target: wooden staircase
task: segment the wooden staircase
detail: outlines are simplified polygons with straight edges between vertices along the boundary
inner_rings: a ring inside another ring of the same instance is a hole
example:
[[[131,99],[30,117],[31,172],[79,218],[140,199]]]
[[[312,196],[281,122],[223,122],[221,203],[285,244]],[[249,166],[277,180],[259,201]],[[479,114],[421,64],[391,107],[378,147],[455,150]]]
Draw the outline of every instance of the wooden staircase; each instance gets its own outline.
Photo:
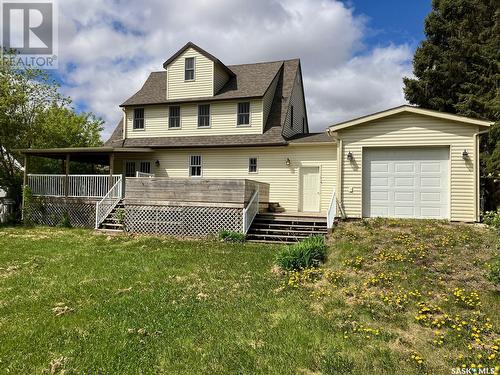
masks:
[[[121,200],[113,209],[99,227],[99,230],[102,231],[114,233],[119,233],[124,232],[123,215],[124,209],[124,205]]]
[[[318,216],[294,215],[279,213],[260,213],[255,218],[247,234],[247,240],[251,242],[284,243],[293,243],[313,235],[325,235],[328,233],[327,226],[327,222],[326,218]]]

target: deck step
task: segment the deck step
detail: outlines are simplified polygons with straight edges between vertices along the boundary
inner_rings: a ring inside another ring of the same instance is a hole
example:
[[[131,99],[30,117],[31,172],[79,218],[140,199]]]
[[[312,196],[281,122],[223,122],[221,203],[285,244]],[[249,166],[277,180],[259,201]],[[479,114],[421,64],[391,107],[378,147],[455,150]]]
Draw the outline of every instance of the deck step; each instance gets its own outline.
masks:
[[[260,213],[255,218],[251,226],[247,235],[247,240],[251,242],[288,243],[293,243],[314,235],[319,235],[326,236],[328,233],[326,218],[315,215],[297,215],[274,213]]]

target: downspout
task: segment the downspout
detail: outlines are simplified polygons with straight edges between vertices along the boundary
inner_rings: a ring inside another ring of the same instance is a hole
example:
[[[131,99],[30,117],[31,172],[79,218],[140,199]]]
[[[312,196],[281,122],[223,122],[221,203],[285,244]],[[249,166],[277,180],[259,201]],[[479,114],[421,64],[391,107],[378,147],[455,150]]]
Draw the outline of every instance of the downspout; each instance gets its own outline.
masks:
[[[489,129],[488,129],[474,133],[473,138],[474,136],[475,153],[476,157],[475,164],[476,173],[475,174],[474,195],[475,199],[475,221],[478,222],[480,221],[480,159],[479,135],[485,134],[489,132]]]

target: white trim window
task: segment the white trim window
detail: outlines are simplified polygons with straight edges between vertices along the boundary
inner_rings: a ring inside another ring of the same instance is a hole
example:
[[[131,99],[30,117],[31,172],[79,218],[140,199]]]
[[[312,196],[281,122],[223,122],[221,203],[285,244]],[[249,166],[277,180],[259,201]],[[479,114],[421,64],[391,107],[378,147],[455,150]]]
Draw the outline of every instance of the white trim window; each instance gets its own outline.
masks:
[[[192,177],[201,177],[202,175],[202,156],[200,155],[191,155],[189,158],[189,176]]]
[[[250,125],[250,102],[242,102],[237,104],[237,126],[246,126]]]
[[[257,157],[251,157],[249,158],[248,171],[250,173],[257,173],[258,171],[258,161]]]
[[[185,60],[185,81],[190,81],[195,80],[195,58],[193,57],[186,57]]]
[[[171,129],[176,129],[181,127],[181,111],[180,106],[169,106],[169,111],[168,128]]]
[[[134,111],[133,126],[133,130],[144,130],[144,108],[135,108]]]
[[[210,127],[210,104],[201,104],[199,105],[198,106],[198,127],[201,128],[206,128]]]

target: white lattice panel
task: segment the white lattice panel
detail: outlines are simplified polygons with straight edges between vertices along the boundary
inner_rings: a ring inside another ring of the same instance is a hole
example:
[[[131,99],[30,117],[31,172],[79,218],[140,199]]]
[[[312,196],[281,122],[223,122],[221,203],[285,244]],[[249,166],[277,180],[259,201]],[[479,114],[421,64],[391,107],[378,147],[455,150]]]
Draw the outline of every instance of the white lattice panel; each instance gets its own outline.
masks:
[[[221,230],[231,230],[241,232],[242,228],[242,209],[236,208],[210,207],[172,206],[132,205],[125,206],[125,227],[127,231],[134,233],[140,233],[161,234],[179,236],[204,236],[217,233]]]
[[[41,198],[32,198],[29,207],[26,207],[25,215],[27,215],[29,220],[35,223],[43,225],[54,226],[58,225],[61,221],[65,212],[69,215],[71,226],[78,227],[93,228],[95,225],[95,202],[86,202],[66,200],[48,200]]]

